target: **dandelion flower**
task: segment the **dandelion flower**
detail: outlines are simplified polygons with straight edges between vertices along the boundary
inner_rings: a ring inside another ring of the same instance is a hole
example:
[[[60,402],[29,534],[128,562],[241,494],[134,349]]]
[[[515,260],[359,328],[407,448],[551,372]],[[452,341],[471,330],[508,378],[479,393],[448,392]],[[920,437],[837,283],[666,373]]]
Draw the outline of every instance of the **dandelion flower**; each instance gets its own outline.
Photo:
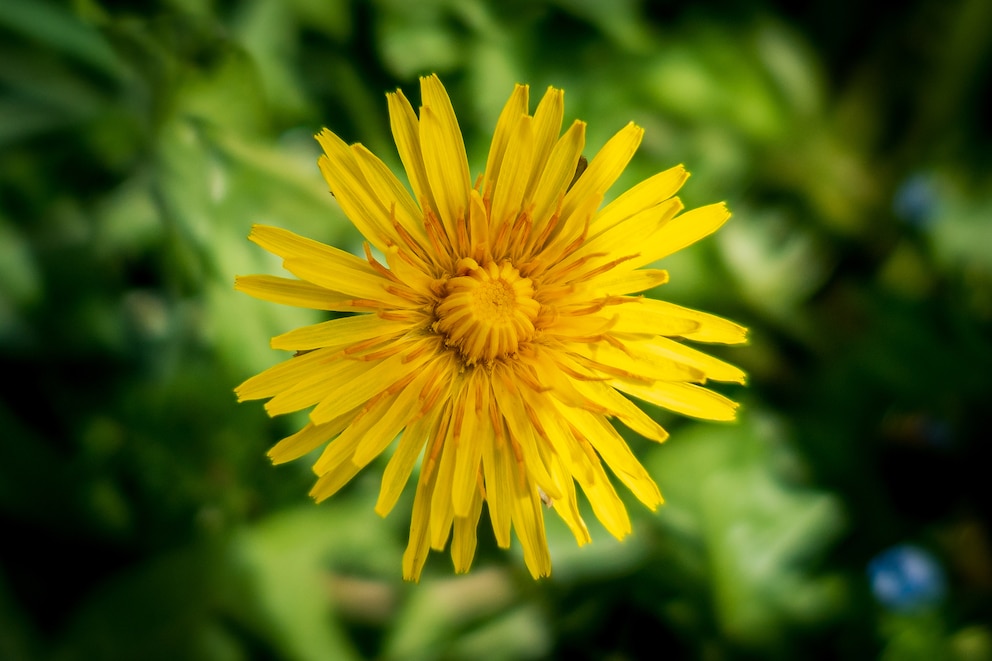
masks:
[[[551,87],[530,115],[527,86],[517,85],[498,119],[484,173],[473,184],[461,133],[448,95],[436,75],[422,78],[419,115],[400,91],[387,95],[391,129],[413,194],[362,144],[347,144],[326,128],[316,137],[324,151],[318,164],[337,202],[366,240],[363,258],[271,226],[254,226],[249,239],[281,258],[294,279],[255,274],[236,278],[236,289],[275,303],[352,314],[288,332],[272,339],[272,348],[295,352],[291,358],[245,381],[236,390],[239,400],[269,398],[264,408],[273,416],[310,408],[308,424],[270,449],[272,462],[284,463],[325,447],[313,467],[317,478],[310,495],[319,502],[331,496],[399,439],[385,466],[375,511],[384,517],[393,508],[419,462],[409,541],[403,560],[403,577],[418,581],[430,549],[450,551],[456,572],[468,572],[475,552],[477,525],[485,502],[497,544],[508,549],[513,531],[521,544],[526,565],[534,578],[549,575],[551,566],[545,533],[545,505],[565,521],[580,545],[591,541],[577,498],[577,483],[603,527],[619,539],[631,532],[630,519],[606,469],[651,510],[663,501],[658,488],[610,419],[653,441],[664,442],[668,433],[626,396],[697,418],[731,420],[737,404],[700,385],[708,380],[744,383],[742,370],[690,347],[683,340],[730,344],[744,342],[746,330],[733,322],[640,294],[668,280],[668,273],[651,265],[718,229],[730,215],[722,202],[685,212],[676,192],[689,175],[681,165],[658,173],[599,208],[641,141],[643,129],[628,123],[584,167],[585,123],[576,120],[562,134],[563,92]]]

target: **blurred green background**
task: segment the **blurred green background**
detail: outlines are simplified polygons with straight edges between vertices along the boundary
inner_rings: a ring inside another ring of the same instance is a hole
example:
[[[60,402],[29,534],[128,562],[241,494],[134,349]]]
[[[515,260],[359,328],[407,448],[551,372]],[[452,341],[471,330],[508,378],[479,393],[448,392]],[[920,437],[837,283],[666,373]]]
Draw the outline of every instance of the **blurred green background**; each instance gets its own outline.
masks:
[[[0,0],[0,659],[106,660],[541,659],[992,659],[992,538],[989,477],[992,418],[992,4],[985,0],[909,1],[897,13],[859,2],[674,2],[570,0],[392,0],[104,1]],[[449,557],[432,554],[420,586],[399,580],[411,493],[385,521],[373,514],[381,461],[321,507],[308,501],[309,463],[269,466],[265,450],[300,425],[301,416],[269,420],[258,403],[236,405],[232,387],[284,356],[268,348],[268,337],[318,319],[315,313],[257,301],[232,291],[234,274],[279,273],[278,261],[245,240],[251,223],[269,223],[348,248],[360,245],[319,177],[313,133],[325,125],[399,166],[389,132],[384,93],[400,86],[417,105],[417,75],[439,72],[454,101],[476,173],[481,169],[493,124],[515,81],[566,89],[566,118],[589,121],[589,155],[630,119],[647,128],[644,144],[613,193],[680,161],[694,173],[681,195],[689,207],[726,199],[736,216],[719,234],[665,261],[673,281],[653,294],[739,320],[753,330],[749,347],[712,349],[750,372],[750,386],[725,390],[745,405],[736,424],[699,423],[651,410],[673,433],[665,446],[629,438],[669,501],[655,514],[628,499],[636,533],[620,544],[588,516],[595,543],[579,550],[561,523],[549,523],[554,576],[534,583],[518,551],[498,551],[484,519],[475,569],[453,577]]]

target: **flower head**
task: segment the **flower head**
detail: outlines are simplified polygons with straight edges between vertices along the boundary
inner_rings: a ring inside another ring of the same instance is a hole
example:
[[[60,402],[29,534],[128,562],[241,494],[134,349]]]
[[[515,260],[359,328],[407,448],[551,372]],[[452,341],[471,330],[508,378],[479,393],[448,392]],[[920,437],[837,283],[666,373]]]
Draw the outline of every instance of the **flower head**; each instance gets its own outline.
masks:
[[[237,290],[277,303],[352,314],[276,336],[271,345],[296,354],[237,387],[239,400],[270,398],[265,407],[271,416],[310,408],[308,425],[271,448],[274,463],[289,462],[325,445],[313,468],[318,477],[310,495],[319,501],[331,496],[400,437],[384,469],[376,510],[383,517],[392,509],[420,459],[409,542],[403,561],[404,578],[418,580],[430,548],[442,551],[450,539],[455,571],[468,571],[475,553],[477,524],[485,502],[498,545],[508,548],[515,531],[533,577],[550,574],[550,561],[544,530],[545,503],[563,518],[581,545],[591,540],[577,501],[577,483],[600,522],[619,539],[631,532],[630,521],[606,468],[652,510],[663,501],[659,489],[609,420],[613,417],[635,432],[660,443],[668,433],[625,395],[697,418],[732,420],[736,404],[701,385],[707,380],[744,382],[741,370],[687,346],[682,340],[722,343],[744,342],[746,329],[723,319],[639,294],[669,280],[667,272],[650,265],[718,229],[730,215],[722,203],[685,211],[675,194],[689,174],[679,165],[649,178],[600,209],[604,196],[638,148],[643,130],[630,123],[609,140],[582,171],[585,124],[577,120],[562,133],[563,92],[551,87],[530,115],[527,87],[518,84],[498,119],[485,171],[473,185],[458,124],[446,91],[436,76],[422,78],[419,117],[401,91],[387,95],[392,131],[413,195],[378,158],[360,144],[348,145],[327,129],[316,136],[324,151],[318,164],[341,208],[366,239],[364,259],[275,227],[254,226],[249,239],[279,256],[294,279],[260,275],[237,277]]]

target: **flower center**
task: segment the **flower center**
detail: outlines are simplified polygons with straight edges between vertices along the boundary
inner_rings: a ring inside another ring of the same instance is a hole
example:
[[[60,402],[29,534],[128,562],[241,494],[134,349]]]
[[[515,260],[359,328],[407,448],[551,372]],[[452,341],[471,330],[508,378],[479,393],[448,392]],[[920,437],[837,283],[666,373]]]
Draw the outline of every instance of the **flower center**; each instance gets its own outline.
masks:
[[[494,360],[514,354],[522,343],[533,337],[535,330],[534,323],[541,306],[533,297],[534,290],[530,279],[521,277],[518,270],[508,262],[497,264],[491,261],[482,266],[469,257],[458,261],[456,276],[445,281],[442,298],[435,310],[437,319],[433,330],[445,336],[445,345],[458,349],[468,366],[479,362],[490,363]]]

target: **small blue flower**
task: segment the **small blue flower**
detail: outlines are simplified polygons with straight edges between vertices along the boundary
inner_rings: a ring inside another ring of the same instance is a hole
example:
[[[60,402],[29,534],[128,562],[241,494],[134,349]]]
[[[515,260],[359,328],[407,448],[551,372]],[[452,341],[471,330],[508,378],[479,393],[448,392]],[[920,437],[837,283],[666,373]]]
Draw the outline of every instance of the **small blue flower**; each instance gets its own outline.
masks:
[[[942,600],[946,592],[946,580],[943,568],[931,553],[919,547],[907,543],[889,548],[876,556],[868,564],[867,572],[875,598],[884,606],[897,611],[911,611],[935,605]]]
[[[910,225],[917,227],[924,228],[932,222],[935,215],[939,197],[936,183],[931,175],[924,173],[918,173],[910,176],[902,183],[894,195],[893,204],[893,210],[897,216]]]

